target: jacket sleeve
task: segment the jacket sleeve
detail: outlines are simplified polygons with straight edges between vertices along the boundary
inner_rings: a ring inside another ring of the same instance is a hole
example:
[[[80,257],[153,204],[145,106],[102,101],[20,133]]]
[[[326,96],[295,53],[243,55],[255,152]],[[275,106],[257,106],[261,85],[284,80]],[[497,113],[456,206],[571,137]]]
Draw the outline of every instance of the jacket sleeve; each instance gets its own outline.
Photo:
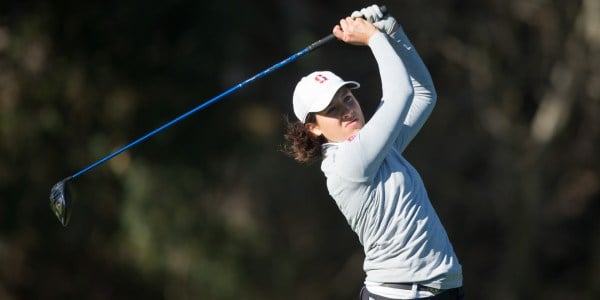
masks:
[[[404,127],[400,132],[395,142],[396,149],[401,153],[408,145],[418,133],[430,115],[434,107],[437,100],[437,96],[431,76],[426,66],[403,30],[400,26],[396,31],[387,37],[393,47],[404,63],[411,80],[414,91],[414,96],[406,117],[404,121]]]
[[[376,60],[380,74],[382,90],[382,99],[378,108],[371,118],[352,140],[346,141],[339,144],[335,159],[335,168],[338,175],[352,181],[365,181],[373,178],[387,155],[392,148],[399,135],[405,135],[401,131],[406,129],[404,122],[407,118],[413,98],[413,87],[410,76],[404,63],[384,33],[378,32],[372,36],[369,42],[369,46]]]

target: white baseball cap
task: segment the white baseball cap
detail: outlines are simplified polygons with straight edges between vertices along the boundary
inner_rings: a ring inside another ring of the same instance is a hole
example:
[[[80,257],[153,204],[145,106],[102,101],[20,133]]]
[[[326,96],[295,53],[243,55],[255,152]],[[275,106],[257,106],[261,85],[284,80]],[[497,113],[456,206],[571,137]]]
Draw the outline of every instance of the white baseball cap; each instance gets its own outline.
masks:
[[[302,78],[297,84],[293,94],[293,109],[296,116],[302,123],[304,123],[308,114],[312,112],[319,112],[325,109],[329,104],[338,90],[342,87],[348,85],[350,89],[355,89],[360,87],[360,83],[353,81],[343,81],[340,77],[329,71],[316,71]]]

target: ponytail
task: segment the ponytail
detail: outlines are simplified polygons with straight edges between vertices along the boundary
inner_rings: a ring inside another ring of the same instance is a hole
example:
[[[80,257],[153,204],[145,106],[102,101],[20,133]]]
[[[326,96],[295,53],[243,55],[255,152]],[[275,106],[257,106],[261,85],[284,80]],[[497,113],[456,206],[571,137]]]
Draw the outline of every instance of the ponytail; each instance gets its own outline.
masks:
[[[286,132],[284,135],[285,143],[282,149],[283,152],[297,161],[301,163],[310,163],[323,158],[322,145],[328,141],[322,135],[318,136],[315,135],[307,129],[303,123],[299,121],[290,121],[286,115],[285,120],[286,126]],[[307,117],[307,122],[314,122],[315,120],[314,114],[310,113]]]

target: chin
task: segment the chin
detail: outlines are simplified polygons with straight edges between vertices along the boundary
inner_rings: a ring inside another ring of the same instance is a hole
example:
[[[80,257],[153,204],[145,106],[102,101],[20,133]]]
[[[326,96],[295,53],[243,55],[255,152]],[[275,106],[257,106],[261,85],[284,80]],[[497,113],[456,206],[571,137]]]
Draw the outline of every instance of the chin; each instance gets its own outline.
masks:
[[[363,129],[361,128],[365,125],[362,123],[357,122],[348,127],[353,130],[353,134],[355,134],[357,130]]]

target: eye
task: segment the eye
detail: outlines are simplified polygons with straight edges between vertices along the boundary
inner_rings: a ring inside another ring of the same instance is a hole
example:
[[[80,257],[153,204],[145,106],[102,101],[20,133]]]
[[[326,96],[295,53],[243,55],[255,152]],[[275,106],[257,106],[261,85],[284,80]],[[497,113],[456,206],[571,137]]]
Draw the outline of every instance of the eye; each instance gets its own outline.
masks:
[[[354,101],[352,100],[354,100],[352,96],[347,96],[344,98],[344,102],[346,103],[350,103]]]
[[[336,108],[337,107],[333,106],[331,107],[326,110],[326,114],[330,115],[336,112]]]

